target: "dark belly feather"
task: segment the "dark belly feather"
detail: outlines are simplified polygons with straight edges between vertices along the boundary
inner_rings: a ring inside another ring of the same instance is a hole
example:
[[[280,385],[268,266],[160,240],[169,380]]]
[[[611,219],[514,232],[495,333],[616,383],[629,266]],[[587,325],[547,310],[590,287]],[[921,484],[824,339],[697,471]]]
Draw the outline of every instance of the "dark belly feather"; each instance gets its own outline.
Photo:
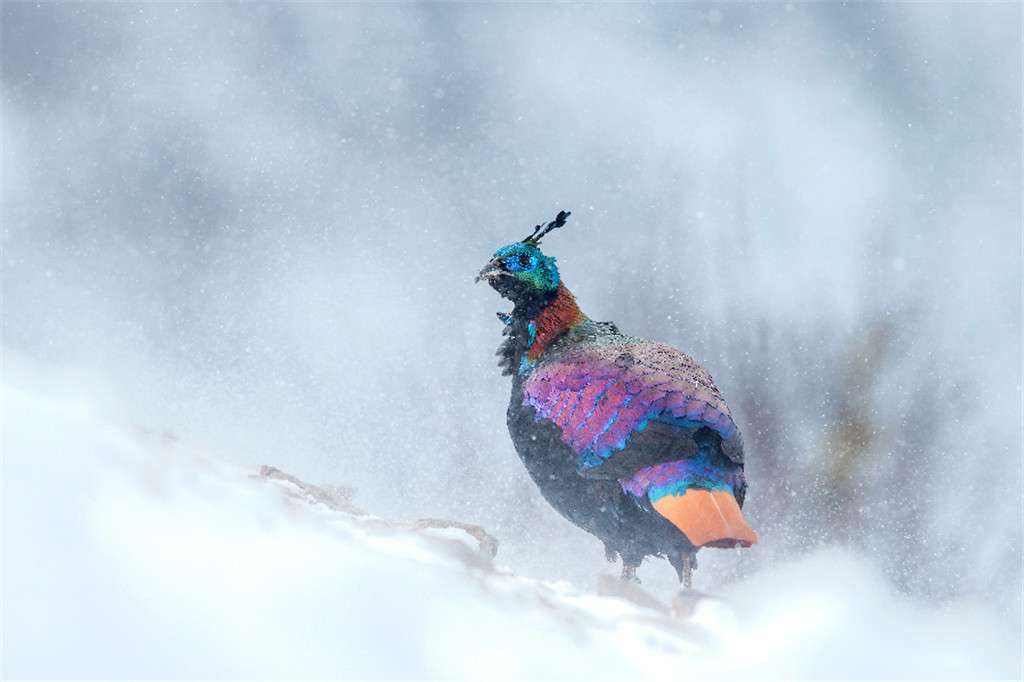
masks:
[[[692,550],[692,546],[674,526],[652,510],[645,507],[646,501],[626,494],[618,480],[585,478],[577,471],[577,455],[562,439],[561,429],[547,419],[536,421],[534,408],[523,404],[521,379],[516,378],[507,414],[508,428],[517,451],[525,467],[546,501],[567,520],[600,539],[608,548],[619,553],[626,563],[637,566],[644,556],[665,556],[674,561],[682,552]]]

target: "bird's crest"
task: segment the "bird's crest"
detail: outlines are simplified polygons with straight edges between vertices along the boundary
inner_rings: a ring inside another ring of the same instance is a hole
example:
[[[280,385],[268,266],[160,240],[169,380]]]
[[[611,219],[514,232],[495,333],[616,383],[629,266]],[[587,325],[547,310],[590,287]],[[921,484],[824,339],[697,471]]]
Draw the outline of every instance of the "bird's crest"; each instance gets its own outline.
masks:
[[[533,233],[521,241],[534,246],[539,246],[541,239],[553,230],[564,226],[568,217],[572,212],[563,210],[558,213],[555,219],[545,224],[539,224],[534,227]]]

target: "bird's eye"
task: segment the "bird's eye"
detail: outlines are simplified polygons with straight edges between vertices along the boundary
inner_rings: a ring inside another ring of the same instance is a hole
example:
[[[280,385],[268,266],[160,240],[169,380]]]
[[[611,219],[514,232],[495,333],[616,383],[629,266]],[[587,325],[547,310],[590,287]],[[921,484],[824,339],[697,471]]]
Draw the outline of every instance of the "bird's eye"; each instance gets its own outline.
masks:
[[[531,271],[537,264],[536,258],[529,254],[523,253],[518,254],[511,254],[502,260],[504,267],[509,271],[515,273]]]

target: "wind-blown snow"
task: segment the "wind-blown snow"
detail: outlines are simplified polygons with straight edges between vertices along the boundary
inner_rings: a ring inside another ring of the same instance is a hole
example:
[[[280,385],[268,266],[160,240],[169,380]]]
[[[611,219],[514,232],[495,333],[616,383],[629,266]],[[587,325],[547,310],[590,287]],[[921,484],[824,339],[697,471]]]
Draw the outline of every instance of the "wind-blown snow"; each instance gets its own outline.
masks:
[[[540,582],[465,560],[466,552],[452,551],[453,531],[431,535],[368,525],[358,518],[317,505],[297,504],[282,494],[282,487],[170,437],[129,426],[81,402],[7,383],[3,390],[3,676],[22,678],[173,678],[254,677],[558,679],[715,678],[996,678],[1021,674],[1015,646],[981,605],[962,603],[937,609],[896,596],[870,561],[835,548],[802,557],[729,586],[718,601],[703,602],[690,622],[675,620],[620,599],[598,596],[566,583]],[[467,535],[460,538],[472,550],[476,542]]]
[[[859,548],[900,591],[939,604],[962,596],[991,604],[1008,631],[1021,633],[1021,79],[1020,3],[137,3],[0,3],[0,356],[8,369],[20,357],[46,370],[33,392],[51,382],[111,396],[120,420],[166,430],[240,465],[271,463],[308,481],[342,481],[359,489],[364,507],[383,517],[444,517],[482,525],[503,539],[503,560],[519,574],[587,584],[603,554],[602,545],[545,504],[514,452],[505,423],[509,384],[493,363],[505,301],[471,279],[495,251],[564,207],[574,216],[545,246],[588,316],[688,352],[712,373],[744,435],[749,488],[744,512],[763,541],[754,552],[703,556],[698,584],[709,590],[829,542]],[[673,570],[661,560],[640,568],[646,586],[663,594],[676,583]]]

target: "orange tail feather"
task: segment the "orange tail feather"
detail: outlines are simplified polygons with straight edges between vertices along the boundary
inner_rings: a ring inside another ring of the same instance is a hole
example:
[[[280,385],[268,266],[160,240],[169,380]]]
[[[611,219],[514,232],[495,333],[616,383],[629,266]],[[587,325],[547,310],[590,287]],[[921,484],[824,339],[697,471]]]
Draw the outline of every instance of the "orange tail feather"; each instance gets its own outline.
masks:
[[[715,490],[689,489],[682,495],[667,495],[652,503],[655,510],[681,530],[694,546],[731,547],[738,546],[749,547],[758,541],[757,533],[749,527],[733,495],[727,491]]]

